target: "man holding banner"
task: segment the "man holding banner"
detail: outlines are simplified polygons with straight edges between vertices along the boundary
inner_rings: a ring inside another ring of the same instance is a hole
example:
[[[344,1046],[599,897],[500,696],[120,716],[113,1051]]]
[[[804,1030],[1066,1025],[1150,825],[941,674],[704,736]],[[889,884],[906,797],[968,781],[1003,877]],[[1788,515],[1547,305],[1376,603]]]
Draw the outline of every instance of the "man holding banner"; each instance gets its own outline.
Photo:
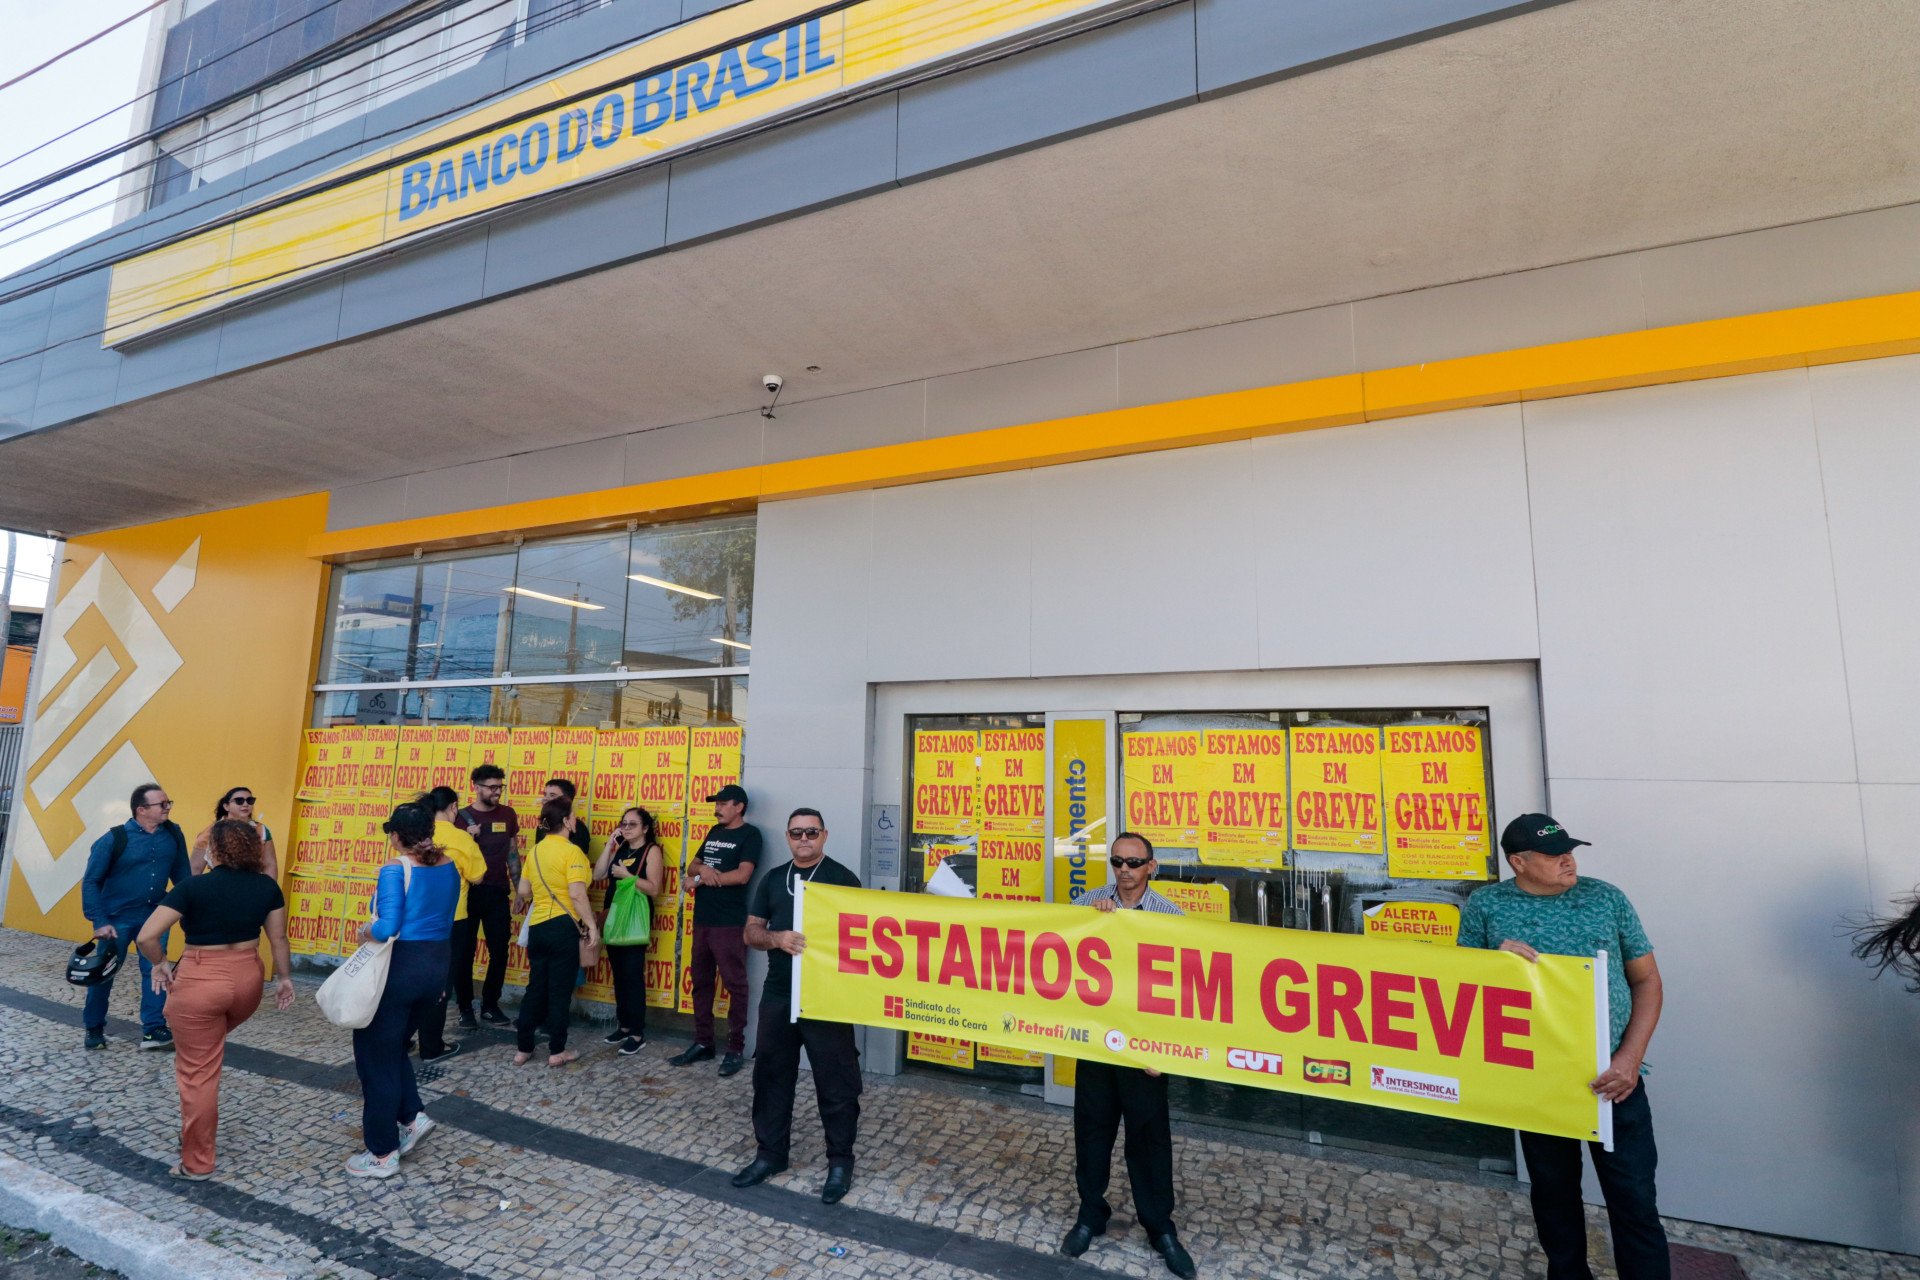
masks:
[[[828,831],[818,810],[802,807],[790,814],[786,832],[792,857],[789,865],[768,871],[754,891],[743,935],[746,946],[770,953],[762,992],[753,1078],[753,1124],[757,1146],[756,1157],[732,1179],[734,1187],[754,1186],[788,1167],[793,1110],[801,1049],[805,1048],[813,1074],[829,1166],[820,1200],[827,1205],[839,1202],[851,1188],[862,1086],[853,1029],[850,1024],[794,1017],[791,1005],[793,957],[804,953],[808,941],[794,926],[796,888],[818,883],[860,889],[860,880],[851,870],[823,853]]]
[[[1104,1196],[1110,1179],[1113,1143],[1124,1118],[1126,1133],[1124,1153],[1138,1221],[1172,1273],[1189,1280],[1197,1274],[1194,1262],[1179,1242],[1172,1217],[1174,1205],[1173,1163],[1167,1083],[1161,1071],[1082,1059],[1077,1063],[1074,1102],[1075,1173],[1080,1205],[1077,1220],[1062,1242],[1061,1252],[1073,1258],[1085,1253],[1093,1237],[1104,1234],[1113,1210]],[[1113,883],[1082,893],[1074,903],[1104,912],[1131,910],[1181,916],[1180,908],[1150,887],[1157,865],[1151,843],[1144,836],[1123,831],[1109,845]]]
[[[1469,898],[1461,919],[1459,945],[1512,952],[1537,965],[1541,954],[1593,957],[1605,953],[1612,1050],[1609,1064],[1588,1087],[1612,1104],[1613,1148],[1589,1144],[1608,1212],[1620,1280],[1668,1280],[1671,1273],[1667,1240],[1658,1214],[1655,1189],[1656,1147],[1643,1077],[1643,1060],[1662,1008],[1662,986],[1652,948],[1635,910],[1620,889],[1601,880],[1578,877],[1573,850],[1589,843],[1575,839],[1547,814],[1524,814],[1509,823],[1500,838],[1515,878],[1480,888]],[[1531,1195],[1537,1233],[1548,1260],[1548,1280],[1591,1280],[1581,1188],[1582,1170],[1579,1140],[1520,1130],[1519,1138],[1532,1182]]]

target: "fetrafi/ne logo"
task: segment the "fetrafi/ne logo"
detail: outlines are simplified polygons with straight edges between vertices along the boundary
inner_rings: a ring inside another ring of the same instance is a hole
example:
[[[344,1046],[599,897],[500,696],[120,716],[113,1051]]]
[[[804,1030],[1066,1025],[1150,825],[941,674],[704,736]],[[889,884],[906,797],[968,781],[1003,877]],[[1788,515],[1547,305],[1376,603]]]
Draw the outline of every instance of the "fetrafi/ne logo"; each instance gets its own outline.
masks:
[[[25,802],[14,852],[21,874],[44,915],[80,885],[91,842],[100,830],[126,820],[128,793],[157,774],[124,732],[184,663],[160,622],[109,556],[102,553],[54,606],[51,638],[46,642],[41,677],[42,689],[27,759],[27,793],[38,812]],[[196,537],[152,586],[149,594],[163,614],[171,614],[195,587],[201,543]],[[82,660],[72,642],[84,619],[96,611],[125,658],[124,662],[109,645],[100,644]],[[63,809],[77,815],[82,832],[56,855],[44,828]]]

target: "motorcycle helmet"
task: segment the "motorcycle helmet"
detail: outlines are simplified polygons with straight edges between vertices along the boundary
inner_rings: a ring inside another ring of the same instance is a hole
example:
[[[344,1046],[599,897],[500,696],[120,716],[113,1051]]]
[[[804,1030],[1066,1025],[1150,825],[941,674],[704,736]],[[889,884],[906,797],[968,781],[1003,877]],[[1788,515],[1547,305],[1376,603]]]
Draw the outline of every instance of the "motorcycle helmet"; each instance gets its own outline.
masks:
[[[91,939],[74,948],[66,967],[66,980],[73,985],[83,987],[98,985],[112,979],[123,963],[123,955],[119,948],[112,946],[100,946],[100,939]]]

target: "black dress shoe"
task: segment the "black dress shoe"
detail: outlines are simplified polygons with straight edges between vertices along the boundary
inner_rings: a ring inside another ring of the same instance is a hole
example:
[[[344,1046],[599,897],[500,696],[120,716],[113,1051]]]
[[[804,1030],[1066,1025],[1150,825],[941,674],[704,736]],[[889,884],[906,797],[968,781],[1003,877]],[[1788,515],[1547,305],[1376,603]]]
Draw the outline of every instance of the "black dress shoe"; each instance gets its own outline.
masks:
[[[714,1058],[715,1054],[712,1047],[693,1043],[679,1053],[667,1059],[670,1064],[677,1066],[685,1066]]]
[[[1191,1257],[1180,1243],[1175,1233],[1170,1231],[1150,1240],[1151,1246],[1163,1259],[1168,1270],[1183,1280],[1193,1280],[1197,1275],[1197,1269]]]
[[[850,1191],[852,1182],[852,1168],[847,1166],[835,1166],[830,1168],[821,1193],[821,1203],[830,1205],[838,1203]]]
[[[758,1185],[772,1176],[785,1171],[789,1166],[785,1161],[777,1162],[757,1156],[752,1162],[736,1174],[731,1180],[734,1187],[743,1188]]]
[[[1077,1222],[1064,1237],[1059,1252],[1070,1257],[1078,1257],[1085,1253],[1094,1237],[1105,1234],[1106,1228],[1104,1224],[1096,1227],[1083,1223]]]
[[[744,1064],[743,1056],[739,1053],[730,1052],[723,1057],[717,1070],[717,1075],[723,1078],[732,1076],[740,1072]]]

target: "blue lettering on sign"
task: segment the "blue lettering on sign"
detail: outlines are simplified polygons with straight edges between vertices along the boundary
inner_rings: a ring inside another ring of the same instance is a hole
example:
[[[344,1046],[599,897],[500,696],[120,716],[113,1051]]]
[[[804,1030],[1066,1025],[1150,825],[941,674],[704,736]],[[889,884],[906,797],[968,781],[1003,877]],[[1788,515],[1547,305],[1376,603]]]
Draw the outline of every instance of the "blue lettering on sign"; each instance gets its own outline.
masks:
[[[1087,773],[1085,761],[1075,758],[1070,761],[1066,772],[1068,800],[1068,836],[1072,850],[1067,859],[1069,868],[1069,902],[1089,889],[1088,874],[1087,842],[1082,836],[1086,823]]]
[[[563,163],[582,155],[590,142],[595,149],[612,148],[626,135],[643,136],[671,121],[683,120],[835,66],[838,58],[823,46],[822,20],[815,18],[723,50],[706,58],[634,80],[630,107],[624,92],[607,93],[589,108],[571,107],[552,118],[499,134],[462,152],[458,160],[416,161],[402,168],[397,220],[405,222],[422,213],[478,193],[510,187],[517,177],[535,174],[551,159]]]

